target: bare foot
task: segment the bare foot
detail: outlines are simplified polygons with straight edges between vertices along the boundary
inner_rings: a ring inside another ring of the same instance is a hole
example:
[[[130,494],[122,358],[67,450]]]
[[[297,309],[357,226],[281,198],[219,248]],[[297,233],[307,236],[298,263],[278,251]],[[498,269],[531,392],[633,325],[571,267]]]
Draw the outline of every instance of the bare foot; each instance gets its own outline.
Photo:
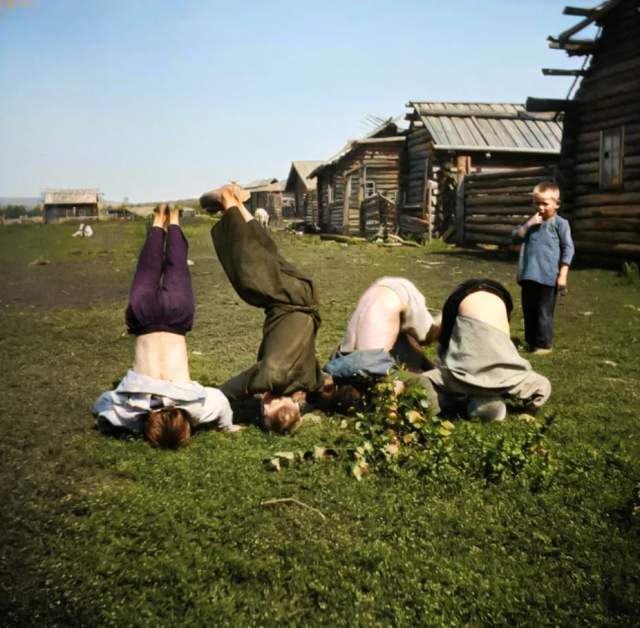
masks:
[[[169,207],[168,212],[168,218],[169,224],[179,225],[180,209],[174,205]]]
[[[242,207],[244,202],[249,199],[250,193],[245,190],[240,186],[236,184],[229,184],[206,193],[201,196],[200,201],[201,207],[206,210],[213,213],[221,211],[223,212],[232,207]]]
[[[167,212],[167,208],[166,204],[162,203],[155,207],[153,211],[153,221],[152,226],[161,228],[166,230],[168,217]]]

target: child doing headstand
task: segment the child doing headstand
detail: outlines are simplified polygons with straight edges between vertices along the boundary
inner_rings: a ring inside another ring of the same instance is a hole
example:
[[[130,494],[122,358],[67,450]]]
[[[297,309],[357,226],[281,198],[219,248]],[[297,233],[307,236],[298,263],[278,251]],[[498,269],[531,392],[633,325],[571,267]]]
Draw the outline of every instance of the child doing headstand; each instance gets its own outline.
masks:
[[[135,433],[142,433],[152,446],[175,449],[187,443],[195,426],[208,423],[222,431],[235,431],[240,428],[232,423],[232,413],[228,400],[218,389],[203,386],[190,379],[185,333],[192,329],[195,303],[187,261],[188,243],[179,225],[179,210],[162,205],[154,210],[154,219],[141,253],[131,289],[125,316],[129,333],[137,335],[134,364],[115,390],[104,392],[95,403],[93,411],[100,427],[124,428]]]

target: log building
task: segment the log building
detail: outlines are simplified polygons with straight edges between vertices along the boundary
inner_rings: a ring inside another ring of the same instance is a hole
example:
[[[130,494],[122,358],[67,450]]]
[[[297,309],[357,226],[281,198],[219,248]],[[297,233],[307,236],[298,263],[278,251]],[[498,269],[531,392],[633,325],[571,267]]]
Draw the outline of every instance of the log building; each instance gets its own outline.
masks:
[[[246,190],[251,193],[250,199],[244,204],[251,213],[254,213],[256,209],[260,207],[266,210],[274,224],[279,224],[282,219],[283,198],[282,197],[282,183],[276,178],[257,180],[241,186]]]
[[[556,37],[549,37],[550,48],[564,50],[569,56],[583,57],[582,68],[574,70],[542,70],[547,75],[573,75],[582,80],[573,100],[554,100],[530,98],[527,103],[528,109],[552,108],[565,112],[559,175],[564,207],[570,216],[577,254],[603,258],[640,259],[640,0],[610,0],[590,9],[566,7],[563,13],[583,17],[574,26]],[[576,37],[586,28],[594,25],[599,29],[594,39],[580,39]]]
[[[100,192],[96,189],[51,189],[45,191],[43,195],[43,223],[52,223],[72,220],[85,221],[98,219],[99,213]]]
[[[508,103],[438,102],[411,101],[407,105],[411,110],[406,117],[410,124],[403,163],[402,184],[402,198],[399,222],[400,232],[428,239],[454,229],[457,200],[457,189],[464,176],[470,173],[489,173],[514,171],[519,169],[554,165],[558,160],[562,130],[553,113],[530,114],[526,111],[524,105]]]
[[[303,218],[305,225],[317,227],[319,223],[318,207],[316,185],[316,179],[309,176],[313,170],[323,163],[320,161],[293,161],[291,167],[284,190],[287,193],[293,194],[294,198],[295,207],[294,214],[296,218]]]
[[[363,203],[374,196],[383,197],[384,203],[387,213],[395,211],[400,185],[400,165],[406,132],[402,120],[389,118],[366,136],[350,142],[334,156],[313,170],[309,176],[317,178],[317,187],[320,227],[323,231],[348,235],[366,234],[367,230],[377,229],[367,217],[371,218],[373,214],[363,211]],[[370,202],[365,205],[370,208]]]

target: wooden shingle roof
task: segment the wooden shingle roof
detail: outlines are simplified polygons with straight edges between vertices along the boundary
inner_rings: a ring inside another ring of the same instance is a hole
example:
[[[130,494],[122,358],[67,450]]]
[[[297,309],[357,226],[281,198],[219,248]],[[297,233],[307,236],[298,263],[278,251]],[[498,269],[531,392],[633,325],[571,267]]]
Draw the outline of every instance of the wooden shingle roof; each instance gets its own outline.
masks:
[[[306,192],[310,192],[316,189],[316,180],[308,176],[319,166],[324,162],[318,160],[316,161],[293,161],[291,167],[284,191],[287,192],[295,192],[295,176],[297,175],[303,183]]]
[[[52,189],[44,191],[44,204],[93,204],[98,203],[100,194],[98,189]]]
[[[438,102],[412,101],[406,106],[414,108],[407,118],[424,126],[431,136],[436,149],[526,153],[559,154],[562,134],[561,122],[554,120],[554,113],[529,113],[522,104],[508,103]]]

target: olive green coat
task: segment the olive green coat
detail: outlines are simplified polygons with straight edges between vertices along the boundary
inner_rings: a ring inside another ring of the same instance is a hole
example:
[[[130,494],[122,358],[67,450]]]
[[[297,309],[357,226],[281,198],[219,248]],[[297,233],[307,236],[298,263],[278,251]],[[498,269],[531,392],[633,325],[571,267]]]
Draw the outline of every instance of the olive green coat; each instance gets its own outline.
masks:
[[[236,207],[226,210],[221,219],[211,230],[214,247],[227,276],[238,294],[248,304],[264,309],[263,339],[259,348],[256,364],[225,382],[221,388],[226,396],[233,400],[263,392],[270,391],[277,395],[288,395],[298,390],[315,391],[321,386],[321,374],[315,352],[315,340],[320,321],[317,296],[313,280],[299,271],[281,255],[268,233],[254,220],[247,222]]]

